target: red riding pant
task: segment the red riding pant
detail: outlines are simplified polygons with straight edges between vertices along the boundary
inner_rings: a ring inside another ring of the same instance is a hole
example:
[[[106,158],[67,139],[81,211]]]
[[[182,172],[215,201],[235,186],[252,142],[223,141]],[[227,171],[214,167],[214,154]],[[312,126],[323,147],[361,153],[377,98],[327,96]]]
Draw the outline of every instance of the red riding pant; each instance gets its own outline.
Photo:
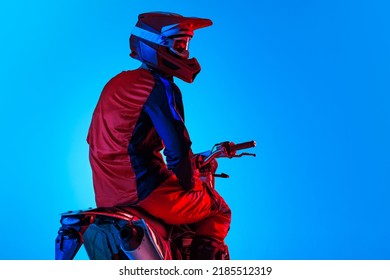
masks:
[[[231,213],[230,209],[222,197],[213,189],[204,186],[201,180],[197,179],[194,189],[187,191],[181,187],[176,176],[172,176],[156,189],[145,199],[139,202],[138,205],[154,216],[163,220],[168,224],[176,225],[181,224],[192,224],[196,234],[211,237],[223,242],[227,234],[230,226],[231,218]]]

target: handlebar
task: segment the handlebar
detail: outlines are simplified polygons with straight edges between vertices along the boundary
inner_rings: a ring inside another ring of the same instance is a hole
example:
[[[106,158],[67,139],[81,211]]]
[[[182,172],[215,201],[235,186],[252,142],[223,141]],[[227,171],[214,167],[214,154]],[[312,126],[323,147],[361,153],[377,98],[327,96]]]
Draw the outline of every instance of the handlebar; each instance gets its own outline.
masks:
[[[216,158],[226,157],[229,158],[245,156],[256,156],[255,154],[247,153],[242,153],[238,155],[235,153],[239,150],[241,150],[256,147],[256,141],[250,141],[237,144],[227,141],[214,145],[211,151],[195,155],[197,167],[200,169],[208,164]]]
[[[240,144],[235,144],[231,142],[230,143],[230,148],[232,152],[235,152],[239,150],[250,148],[252,148],[256,146],[256,142],[254,141],[247,141],[249,142],[238,143]]]

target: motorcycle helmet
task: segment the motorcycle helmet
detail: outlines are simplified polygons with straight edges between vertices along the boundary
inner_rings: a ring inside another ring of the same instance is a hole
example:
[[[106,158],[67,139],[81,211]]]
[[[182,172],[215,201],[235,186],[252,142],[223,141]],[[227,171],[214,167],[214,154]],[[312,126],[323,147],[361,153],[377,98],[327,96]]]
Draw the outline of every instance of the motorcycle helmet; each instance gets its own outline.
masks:
[[[161,12],[151,12],[138,15],[138,21],[131,34],[129,39],[131,52],[130,56],[146,64],[151,68],[170,76],[174,76],[179,78],[186,82],[191,83],[199,72],[201,68],[196,58],[189,58],[188,46],[190,41],[194,34],[194,30],[212,25],[212,20],[193,17],[184,17],[178,14]]]

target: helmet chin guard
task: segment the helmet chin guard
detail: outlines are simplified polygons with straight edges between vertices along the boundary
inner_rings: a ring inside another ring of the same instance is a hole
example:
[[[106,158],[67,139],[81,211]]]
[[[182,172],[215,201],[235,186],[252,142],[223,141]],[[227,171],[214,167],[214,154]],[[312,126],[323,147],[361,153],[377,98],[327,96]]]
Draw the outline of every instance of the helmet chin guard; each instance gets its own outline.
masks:
[[[201,68],[196,58],[188,58],[188,44],[194,33],[194,30],[212,25],[212,21],[208,19],[197,18],[193,17],[184,17],[178,14],[158,12],[140,14],[136,25],[129,39],[131,52],[130,56],[141,61],[150,67],[166,75],[178,77],[184,81],[189,83],[193,82],[197,74],[200,72]]]

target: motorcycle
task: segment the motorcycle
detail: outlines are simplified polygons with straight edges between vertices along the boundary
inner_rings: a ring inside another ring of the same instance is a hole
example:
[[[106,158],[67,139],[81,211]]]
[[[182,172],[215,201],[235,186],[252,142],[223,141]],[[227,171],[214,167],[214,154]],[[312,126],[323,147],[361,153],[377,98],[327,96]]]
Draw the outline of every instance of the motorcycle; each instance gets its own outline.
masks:
[[[195,234],[190,225],[169,225],[157,218],[152,216],[139,207],[132,205],[127,206],[91,208],[86,210],[70,211],[61,214],[60,221],[61,225],[55,243],[55,260],[73,260],[83,243],[90,259],[119,259],[142,260],[189,260],[191,253],[191,244]],[[215,177],[230,178],[226,173],[215,174],[218,164],[216,158],[235,158],[245,156],[256,156],[256,154],[243,152],[237,155],[237,151],[255,147],[257,142],[252,141],[236,144],[227,141],[215,144],[211,150],[194,155],[194,160],[201,179],[210,188],[215,188]],[[230,259],[227,247],[220,259]]]

